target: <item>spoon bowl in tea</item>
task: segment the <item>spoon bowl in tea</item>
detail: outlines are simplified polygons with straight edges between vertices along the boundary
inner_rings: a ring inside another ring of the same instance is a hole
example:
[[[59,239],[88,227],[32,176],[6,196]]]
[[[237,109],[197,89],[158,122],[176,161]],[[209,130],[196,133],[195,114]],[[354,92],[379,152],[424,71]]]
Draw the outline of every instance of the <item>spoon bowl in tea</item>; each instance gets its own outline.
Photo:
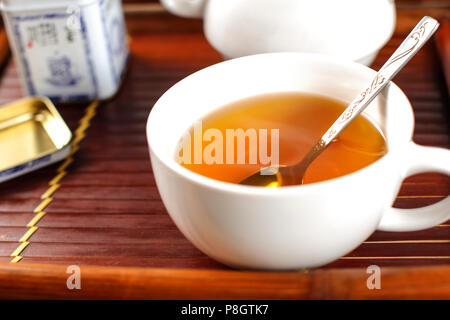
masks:
[[[434,19],[426,16],[418,23],[407,37],[377,73],[369,85],[360,92],[358,96],[354,99],[314,146],[309,151],[300,162],[293,165],[274,165],[264,168],[240,182],[240,184],[246,185],[268,187],[277,187],[303,184],[306,171],[310,165],[340,134],[372,101],[389,83],[394,77],[410,60],[431,37],[440,24]]]

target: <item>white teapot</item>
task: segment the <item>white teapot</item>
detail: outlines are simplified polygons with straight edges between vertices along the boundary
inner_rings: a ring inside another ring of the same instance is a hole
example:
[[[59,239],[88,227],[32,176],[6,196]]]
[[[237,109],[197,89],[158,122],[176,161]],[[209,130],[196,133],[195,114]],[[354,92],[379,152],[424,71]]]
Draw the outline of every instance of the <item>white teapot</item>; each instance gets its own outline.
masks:
[[[374,60],[381,47],[388,41],[392,34],[395,26],[395,7],[394,0],[160,0],[170,12],[183,17],[203,17],[205,35],[212,46],[226,58],[231,58],[260,53],[290,51],[330,54],[344,57],[368,65]]]

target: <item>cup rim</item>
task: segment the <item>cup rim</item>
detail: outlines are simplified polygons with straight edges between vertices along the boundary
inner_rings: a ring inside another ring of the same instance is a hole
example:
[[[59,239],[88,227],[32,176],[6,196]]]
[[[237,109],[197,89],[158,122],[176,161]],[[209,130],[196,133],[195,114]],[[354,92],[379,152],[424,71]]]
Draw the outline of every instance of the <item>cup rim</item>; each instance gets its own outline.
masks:
[[[148,117],[146,127],[146,132],[148,144],[151,156],[157,158],[161,164],[174,173],[195,184],[200,186],[224,191],[237,194],[272,196],[287,195],[314,192],[318,189],[329,188],[336,188],[338,184],[345,182],[350,182],[362,173],[375,170],[391,159],[393,155],[393,150],[388,150],[386,154],[369,165],[351,173],[335,178],[303,185],[285,186],[281,188],[267,188],[243,185],[226,182],[210,178],[191,171],[176,162],[175,158],[161,156],[161,152],[155,151],[151,142],[150,131],[152,130],[153,112],[161,103],[160,102],[165,96],[170,94],[175,87],[180,86],[203,73],[210,72],[218,65],[230,64],[238,61],[265,56],[280,56],[280,60],[284,55],[294,55],[308,59],[317,59],[326,60],[326,63],[334,63],[345,67],[345,65],[368,70],[375,75],[376,71],[362,64],[343,58],[329,55],[313,53],[285,52],[278,52],[274,53],[265,53],[241,57],[220,62],[197,71],[184,78],[175,84],[164,93],[155,103]],[[411,103],[402,89],[392,81],[389,86],[398,92],[408,105],[407,108],[410,114],[411,124],[411,131],[408,135],[408,140],[403,144],[411,143],[415,125],[415,119]]]

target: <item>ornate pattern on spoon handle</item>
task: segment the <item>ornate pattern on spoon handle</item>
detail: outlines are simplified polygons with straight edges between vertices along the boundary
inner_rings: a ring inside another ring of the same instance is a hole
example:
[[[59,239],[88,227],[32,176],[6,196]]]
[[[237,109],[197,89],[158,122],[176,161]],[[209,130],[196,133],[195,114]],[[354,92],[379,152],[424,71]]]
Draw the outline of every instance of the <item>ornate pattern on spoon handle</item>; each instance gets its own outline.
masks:
[[[346,109],[322,137],[313,149],[324,149],[352,122],[354,118],[360,114],[375,97],[392,79],[417,52],[423,45],[433,34],[436,30],[439,24],[435,19],[428,17],[424,17],[411,32],[408,36],[389,59],[378,72],[368,87],[361,92],[356,99],[352,101]]]

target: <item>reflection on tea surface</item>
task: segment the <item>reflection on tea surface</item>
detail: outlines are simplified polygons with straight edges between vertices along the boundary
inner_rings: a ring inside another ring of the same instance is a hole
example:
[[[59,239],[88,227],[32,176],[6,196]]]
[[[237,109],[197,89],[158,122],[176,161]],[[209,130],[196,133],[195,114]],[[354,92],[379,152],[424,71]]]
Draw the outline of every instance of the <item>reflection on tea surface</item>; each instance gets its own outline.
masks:
[[[289,92],[259,95],[234,102],[208,115],[194,125],[183,138],[177,157],[180,163],[189,170],[208,177],[226,182],[237,183],[264,167],[272,165],[292,165],[302,160],[304,156],[345,109],[346,105],[338,101],[326,97],[302,93]],[[341,135],[337,140],[333,143],[311,164],[306,173],[304,183],[311,183],[334,178],[353,172],[370,164],[384,155],[387,150],[386,142],[377,128],[365,117],[359,116]]]

